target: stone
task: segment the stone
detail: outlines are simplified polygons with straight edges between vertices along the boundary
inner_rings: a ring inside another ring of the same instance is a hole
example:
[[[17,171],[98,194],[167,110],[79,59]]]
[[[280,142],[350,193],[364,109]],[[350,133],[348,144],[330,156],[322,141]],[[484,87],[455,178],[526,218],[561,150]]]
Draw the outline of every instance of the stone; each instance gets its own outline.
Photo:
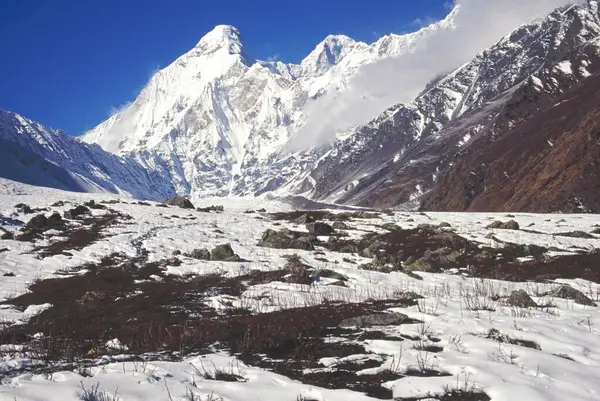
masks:
[[[283,269],[286,273],[286,281],[292,283],[300,284],[304,284],[308,285],[312,283],[312,280],[309,273],[310,266],[303,263],[297,255],[292,255],[294,256],[289,257],[288,262],[285,264]]]
[[[486,227],[489,229],[502,229],[519,230],[520,228],[519,224],[515,221],[511,220],[507,222],[495,221]]]
[[[376,313],[372,314],[357,317],[345,319],[337,326],[343,328],[353,327],[360,328],[366,328],[374,326],[381,326],[398,325],[410,321],[410,319],[407,315],[399,313]]]
[[[526,308],[531,308],[538,307],[537,303],[523,290],[512,291],[506,302],[508,305],[517,307]]]
[[[202,248],[204,249],[194,249],[188,256],[195,259],[202,260],[211,260],[211,253],[208,249]]]
[[[26,231],[37,232],[42,232],[50,228],[49,224],[48,219],[44,214],[38,214],[30,219],[28,223],[24,226]]]
[[[24,214],[30,214],[34,213],[33,209],[28,205],[23,203],[20,203],[14,206],[20,212]]]
[[[64,212],[64,218],[71,220],[77,219],[79,217],[90,212],[89,208],[86,207],[86,206],[80,205],[74,208]]]
[[[239,256],[235,254],[231,246],[228,242],[227,244],[217,245],[210,253],[210,259],[217,261],[239,261]]]
[[[326,223],[318,222],[312,222],[314,223],[310,223],[306,224],[306,227],[309,232],[313,235],[318,236],[328,236],[334,233],[334,228],[330,225]]]
[[[176,197],[171,198],[164,201],[163,202],[164,205],[175,206],[186,209],[195,209],[194,205],[192,204],[190,200],[184,197],[180,196],[176,196]]]
[[[99,209],[101,210],[106,209],[108,208],[104,205],[96,203],[94,200],[90,200],[90,201],[84,203],[84,207],[85,206],[91,209]]]
[[[339,221],[337,221],[332,224],[332,228],[335,230],[346,230],[350,228],[348,225],[343,222]]]
[[[301,225],[306,225],[304,224],[312,223],[316,221],[313,217],[308,215],[309,214],[304,214],[302,215],[293,221],[293,223]]]
[[[563,285],[555,289],[550,292],[549,295],[554,297],[572,300],[576,303],[587,306],[597,306],[595,302],[580,291],[570,286],[566,285]]]

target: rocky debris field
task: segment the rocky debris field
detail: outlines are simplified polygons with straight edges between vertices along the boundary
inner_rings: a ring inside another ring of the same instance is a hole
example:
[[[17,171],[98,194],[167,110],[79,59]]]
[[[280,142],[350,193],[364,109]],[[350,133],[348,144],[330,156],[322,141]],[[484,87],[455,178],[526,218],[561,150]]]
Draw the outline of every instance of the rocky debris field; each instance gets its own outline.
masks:
[[[600,388],[595,378],[600,367],[599,327],[600,275],[600,217],[593,215],[477,214],[344,210],[293,210],[285,202],[230,200],[218,205],[180,198],[157,204],[101,195],[78,194],[21,186],[0,197],[0,399],[123,400],[410,400],[596,400]]]

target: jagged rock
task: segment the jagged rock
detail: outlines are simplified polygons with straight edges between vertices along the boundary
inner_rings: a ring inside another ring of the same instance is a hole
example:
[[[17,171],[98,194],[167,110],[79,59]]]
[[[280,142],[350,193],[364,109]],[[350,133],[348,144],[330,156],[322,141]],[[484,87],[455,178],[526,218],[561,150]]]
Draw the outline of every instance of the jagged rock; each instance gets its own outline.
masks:
[[[305,225],[309,223],[312,223],[316,221],[313,217],[308,215],[309,214],[304,214],[302,215],[293,221],[293,223],[301,225]]]
[[[526,308],[531,308],[538,307],[537,303],[523,290],[512,291],[506,302],[508,305],[517,307]]]
[[[60,200],[56,202],[51,205],[53,207],[63,207],[66,203],[64,201],[60,201]]]
[[[48,223],[51,227],[56,228],[65,224],[65,222],[59,212],[53,212],[48,219]]]
[[[90,212],[90,211],[86,206],[80,205],[79,206],[64,212],[64,217],[67,219],[72,220],[76,219],[81,216]]]
[[[569,299],[574,301],[579,304],[589,306],[596,306],[595,302],[580,291],[570,286],[566,285],[562,285],[562,286],[555,289],[550,292],[549,295],[559,298]]]
[[[202,260],[210,260],[211,258],[211,253],[208,249],[202,248],[204,249],[194,249],[192,252],[187,255],[188,256],[195,259]]]
[[[34,213],[34,211],[29,205],[22,203],[20,203],[14,206],[20,212],[24,214],[30,214]]]
[[[221,213],[224,212],[224,207],[221,205],[212,205],[207,207],[201,208],[197,208],[196,210],[200,212],[210,213],[211,212]]]
[[[486,227],[489,229],[502,229],[519,230],[520,228],[519,224],[515,221],[511,220],[507,222],[495,221]]]
[[[340,221],[337,221],[332,224],[332,228],[335,230],[346,230],[351,228],[346,224],[345,223]]]
[[[91,200],[89,201],[84,203],[83,205],[91,209],[98,209],[103,210],[108,208],[104,205],[97,203],[93,200]],[[139,202],[138,203],[139,205]]]
[[[345,319],[337,326],[343,328],[353,327],[360,328],[366,328],[374,326],[379,326],[398,325],[411,320],[407,315],[399,313],[376,313],[352,318]]]
[[[332,226],[326,223],[317,222],[312,223],[308,223],[306,226],[306,230],[313,235],[319,236],[322,235],[330,235],[334,233],[335,231]]]
[[[31,218],[25,226],[25,231],[38,232],[42,232],[50,228],[49,224],[48,219],[44,214],[40,214]]]
[[[342,274],[329,269],[320,269],[315,272],[313,276],[316,277],[321,277],[334,279],[340,281],[348,281],[348,278]]]
[[[309,272],[310,268],[311,267],[301,262],[300,258],[296,255],[289,257],[283,269],[286,273],[286,281],[288,282],[300,284],[311,284],[312,281]]]
[[[16,276],[15,273],[11,272],[6,272],[8,273],[4,273],[3,276],[6,277],[14,277]]]
[[[257,209],[256,212],[261,213],[265,213],[266,211],[266,209],[264,208],[260,208],[262,209]]]
[[[259,246],[277,249],[291,249],[314,250],[314,246],[315,238],[311,236],[300,233],[295,233],[287,229],[283,229],[279,231],[275,231],[268,228],[263,234],[260,241],[257,245]]]
[[[568,237],[573,238],[589,239],[593,239],[597,238],[587,232],[579,231],[572,231],[574,232],[558,233],[553,235],[557,236]]]
[[[394,223],[386,223],[380,226],[382,228],[389,231],[396,231],[401,230],[401,227]],[[335,229],[335,226],[334,227]]]
[[[210,259],[217,261],[238,261],[240,260],[239,256],[235,254],[230,243],[216,246],[210,253]]]
[[[164,201],[163,202],[164,205],[175,206],[186,209],[192,209],[196,208],[194,206],[189,199],[180,196],[176,196],[176,197],[171,198]]]
[[[438,225],[438,228],[447,228],[451,227],[451,224],[450,224],[446,222],[443,222]]]

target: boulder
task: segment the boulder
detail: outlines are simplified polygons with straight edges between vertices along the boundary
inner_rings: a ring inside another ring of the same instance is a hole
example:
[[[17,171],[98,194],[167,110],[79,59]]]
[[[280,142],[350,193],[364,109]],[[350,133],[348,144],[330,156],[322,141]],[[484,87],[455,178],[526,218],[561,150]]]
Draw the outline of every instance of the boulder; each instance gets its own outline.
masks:
[[[357,317],[345,319],[337,326],[343,328],[355,327],[358,328],[366,328],[374,326],[379,326],[398,325],[410,321],[410,319],[407,315],[399,313],[376,313],[372,314]]]
[[[351,228],[346,224],[345,223],[340,221],[337,221],[332,224],[332,228],[335,230],[346,230]]]
[[[66,219],[73,220],[78,218],[81,216],[90,212],[89,208],[85,206],[81,205],[79,205],[72,209],[68,210],[64,212],[64,216]]]
[[[34,213],[34,211],[29,205],[22,203],[20,203],[14,206],[20,212],[24,214],[30,214]]]
[[[230,244],[224,244],[216,246],[210,253],[210,259],[217,261],[238,261],[240,260],[239,256],[235,254]]]
[[[312,223],[316,221],[313,217],[308,215],[309,214],[304,214],[294,220],[293,223],[301,225],[306,225],[304,224]]]
[[[309,272],[310,266],[302,263],[298,256],[294,255],[295,256],[289,257],[288,262],[284,266],[283,270],[285,271],[286,275],[286,281],[291,283],[304,284],[308,285],[312,283],[312,281]]]
[[[195,259],[202,260],[210,260],[211,258],[211,253],[208,249],[204,248],[202,249],[196,248],[198,249],[195,249],[186,256],[188,256]]]
[[[580,291],[570,286],[566,285],[563,285],[555,289],[550,292],[549,295],[554,297],[572,300],[576,303],[587,306],[596,306],[595,302]]]
[[[107,209],[107,207],[105,205],[97,203],[93,200],[91,200],[89,201],[84,203],[84,207],[85,206],[91,209],[101,209],[99,210]]]
[[[506,222],[496,221],[487,226],[487,228],[492,229],[502,229],[519,230],[520,228],[519,224],[515,221],[511,220]]]
[[[189,199],[186,198],[181,196],[177,196],[164,201],[163,200],[163,204],[171,206],[175,206],[186,209],[192,209],[196,208],[194,206]]]
[[[326,223],[318,222],[315,222],[306,224],[307,229],[312,235],[317,236],[328,236],[334,233],[334,228],[330,225]]]
[[[517,307],[526,308],[531,308],[538,307],[537,303],[523,290],[512,291],[506,302],[508,305]]]
[[[38,214],[30,219],[28,223],[24,226],[26,231],[35,232],[42,232],[49,229],[50,227],[47,217],[43,214]]]
[[[259,246],[277,249],[291,249],[314,250],[314,237],[306,235],[298,236],[289,230],[285,229],[278,231],[267,229],[263,234],[257,246]]]

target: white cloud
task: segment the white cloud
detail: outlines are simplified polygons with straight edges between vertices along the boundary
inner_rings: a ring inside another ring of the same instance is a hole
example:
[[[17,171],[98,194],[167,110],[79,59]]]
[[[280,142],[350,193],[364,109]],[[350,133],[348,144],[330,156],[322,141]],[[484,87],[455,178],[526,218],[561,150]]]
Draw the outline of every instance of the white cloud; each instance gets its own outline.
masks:
[[[315,101],[308,111],[309,123],[298,132],[293,143],[293,148],[304,148],[329,142],[336,133],[368,121],[396,103],[409,102],[436,76],[449,71],[469,61],[479,52],[491,46],[504,36],[519,26],[545,16],[557,8],[574,2],[567,0],[455,0],[454,5],[460,7],[455,17],[455,28],[437,31],[428,37],[411,53],[394,58],[387,59],[364,67],[351,82],[347,91],[338,97],[333,94],[328,94]]]

